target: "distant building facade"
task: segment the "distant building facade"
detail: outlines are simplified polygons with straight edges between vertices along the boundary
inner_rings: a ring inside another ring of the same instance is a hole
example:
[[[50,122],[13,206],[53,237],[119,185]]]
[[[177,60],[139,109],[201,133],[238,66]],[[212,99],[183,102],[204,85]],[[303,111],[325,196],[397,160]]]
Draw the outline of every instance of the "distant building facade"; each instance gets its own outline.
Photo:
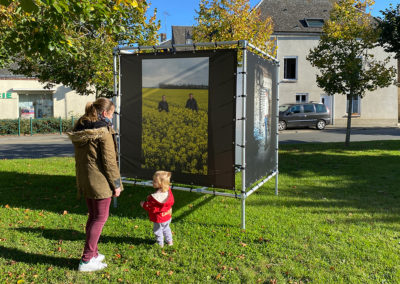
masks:
[[[306,59],[311,49],[317,46],[322,32],[322,25],[329,19],[329,15],[332,8],[332,1],[328,0],[261,0],[256,7],[264,17],[272,17],[274,24],[274,32],[273,36],[277,44],[277,58],[281,62],[280,83],[280,104],[299,102],[317,101],[326,104],[331,111],[333,123],[338,126],[345,126],[347,122],[347,106],[348,102],[346,96],[342,95],[327,96],[323,90],[317,86],[316,80],[317,68],[313,67]],[[358,98],[353,102],[352,121],[352,126],[397,126],[399,116],[398,89],[394,84],[386,88],[380,88],[373,92],[367,92],[363,98]],[[377,48],[371,51],[377,59],[382,59],[390,55],[381,48]],[[397,67],[397,62],[392,56],[391,66]]]
[[[95,100],[95,95],[81,96],[74,91],[62,85],[57,85],[50,89],[45,89],[43,84],[39,82],[36,78],[29,78],[24,76],[12,74],[7,69],[0,69],[0,119],[35,118],[57,117],[68,118],[72,116],[79,116],[84,113],[86,102]]]

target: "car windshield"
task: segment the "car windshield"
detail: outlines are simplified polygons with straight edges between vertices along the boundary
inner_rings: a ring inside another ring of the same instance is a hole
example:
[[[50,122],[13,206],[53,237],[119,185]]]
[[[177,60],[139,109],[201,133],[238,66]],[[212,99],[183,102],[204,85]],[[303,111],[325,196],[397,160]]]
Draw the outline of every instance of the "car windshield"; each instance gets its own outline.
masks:
[[[290,106],[291,105],[282,105],[280,106],[279,107],[279,111],[282,112],[286,111]]]

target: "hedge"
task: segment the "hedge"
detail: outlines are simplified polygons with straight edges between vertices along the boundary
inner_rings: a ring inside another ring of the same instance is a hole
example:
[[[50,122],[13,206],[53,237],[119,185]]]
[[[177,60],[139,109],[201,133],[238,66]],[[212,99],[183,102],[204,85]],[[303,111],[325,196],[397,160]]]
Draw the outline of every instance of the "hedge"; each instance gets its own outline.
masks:
[[[37,134],[60,133],[65,132],[71,129],[74,123],[75,119],[72,117],[68,119],[56,118],[48,118],[26,119],[4,119],[0,120],[0,135],[9,135],[32,134]]]

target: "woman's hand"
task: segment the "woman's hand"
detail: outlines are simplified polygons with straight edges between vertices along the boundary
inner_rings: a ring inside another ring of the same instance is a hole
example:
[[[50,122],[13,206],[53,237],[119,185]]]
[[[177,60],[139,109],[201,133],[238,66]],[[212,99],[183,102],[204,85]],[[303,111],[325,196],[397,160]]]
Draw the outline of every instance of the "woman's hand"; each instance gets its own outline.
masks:
[[[141,201],[140,204],[141,207],[143,207],[144,201]]]
[[[114,191],[113,197],[119,197],[121,192],[121,188],[119,187],[120,188],[116,188]]]

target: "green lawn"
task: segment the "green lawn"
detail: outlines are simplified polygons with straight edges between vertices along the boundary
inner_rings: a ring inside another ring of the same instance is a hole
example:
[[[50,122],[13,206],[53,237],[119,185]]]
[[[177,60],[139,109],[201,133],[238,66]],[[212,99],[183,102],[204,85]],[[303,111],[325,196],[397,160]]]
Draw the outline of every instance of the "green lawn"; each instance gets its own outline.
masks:
[[[74,160],[70,158],[59,158],[28,160],[0,160],[0,279],[4,283],[83,283],[87,282],[162,283],[166,282],[183,283],[223,281],[229,283],[400,283],[400,162],[400,141],[354,143],[348,148],[344,148],[343,143],[329,144],[285,145],[280,148],[280,196],[274,196],[274,181],[269,182],[248,198],[246,232],[240,229],[240,200],[176,191],[172,226],[175,246],[161,249],[153,245],[152,226],[138,202],[151,192],[150,188],[127,186],[119,200],[119,208],[111,208],[111,217],[104,228],[99,247],[100,251],[105,254],[108,267],[103,271],[91,273],[78,273],[77,268],[84,242],[84,226],[87,216],[84,202],[75,200]]]

